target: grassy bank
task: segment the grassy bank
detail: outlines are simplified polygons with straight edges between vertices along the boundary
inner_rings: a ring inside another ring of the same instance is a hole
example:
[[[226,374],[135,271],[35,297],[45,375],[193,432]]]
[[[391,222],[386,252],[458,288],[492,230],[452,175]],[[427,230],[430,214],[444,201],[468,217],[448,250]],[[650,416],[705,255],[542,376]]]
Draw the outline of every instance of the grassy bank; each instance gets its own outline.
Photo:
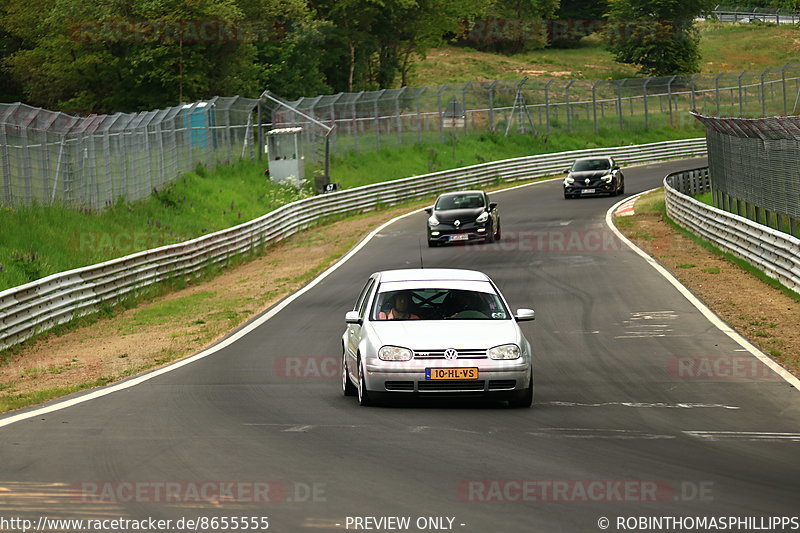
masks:
[[[264,162],[243,161],[232,167],[221,167],[209,172],[202,168],[185,175],[171,185],[153,193],[147,200],[127,205],[121,203],[101,213],[78,212],[61,206],[37,206],[0,210],[0,225],[3,229],[0,245],[0,291],[59,272],[104,261],[139,251],[185,240],[251,220],[287,203],[312,194],[309,188],[299,190],[270,183],[263,175]],[[701,136],[700,130],[665,129],[620,131],[610,128],[597,135],[503,135],[485,133],[471,136],[455,136],[447,143],[403,145],[375,152],[351,153],[333,158],[331,179],[346,188],[495,160],[549,152],[653,142],[666,139]]]
[[[430,51],[426,59],[415,65],[409,85],[419,86],[501,79],[520,79],[525,76],[532,78],[620,79],[638,76],[635,66],[615,62],[612,55],[597,36],[593,35],[583,39],[577,47],[568,49],[545,49],[511,55],[499,55],[475,50],[467,47],[445,46]],[[797,59],[800,49],[799,30],[792,26],[779,26],[760,24],[731,24],[706,21],[697,25],[700,32],[701,73],[715,73],[727,71],[760,70],[782,66]]]

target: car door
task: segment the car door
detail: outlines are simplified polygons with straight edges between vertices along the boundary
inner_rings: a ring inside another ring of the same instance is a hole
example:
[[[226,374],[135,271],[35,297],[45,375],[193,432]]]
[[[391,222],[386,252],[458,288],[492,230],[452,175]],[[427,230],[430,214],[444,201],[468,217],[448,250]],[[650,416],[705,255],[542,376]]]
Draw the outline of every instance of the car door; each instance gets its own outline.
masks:
[[[371,299],[371,295],[376,282],[376,278],[370,278],[365,285],[360,294],[353,310],[358,311],[361,320],[361,324],[347,324],[347,344],[346,348],[348,369],[352,369],[356,368],[356,355],[361,339],[363,324]]]

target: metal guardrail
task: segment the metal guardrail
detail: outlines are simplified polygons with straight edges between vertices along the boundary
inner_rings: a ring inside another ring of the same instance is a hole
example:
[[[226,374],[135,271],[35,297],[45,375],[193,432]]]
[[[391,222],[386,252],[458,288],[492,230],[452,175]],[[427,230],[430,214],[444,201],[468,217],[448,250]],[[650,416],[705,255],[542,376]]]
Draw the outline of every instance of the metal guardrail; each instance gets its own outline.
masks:
[[[664,180],[666,208],[669,216],[685,228],[713,243],[721,249],[745,260],[789,288],[800,293],[800,239],[742,217],[703,203],[690,196],[710,191],[709,169],[705,167],[668,174]]]
[[[246,223],[185,242],[144,251],[102,263],[52,275],[36,281],[0,292],[0,349],[14,345],[53,326],[96,311],[101,305],[113,303],[152,284],[171,278],[196,276],[207,266],[224,262],[235,256],[281,240],[330,216],[369,211],[379,207],[427,197],[449,190],[484,186],[499,182],[509,182],[561,173],[576,158],[601,152],[613,156],[622,164],[701,156],[706,154],[705,138],[623,147],[572,151],[510,159],[365,186],[293,202]]]

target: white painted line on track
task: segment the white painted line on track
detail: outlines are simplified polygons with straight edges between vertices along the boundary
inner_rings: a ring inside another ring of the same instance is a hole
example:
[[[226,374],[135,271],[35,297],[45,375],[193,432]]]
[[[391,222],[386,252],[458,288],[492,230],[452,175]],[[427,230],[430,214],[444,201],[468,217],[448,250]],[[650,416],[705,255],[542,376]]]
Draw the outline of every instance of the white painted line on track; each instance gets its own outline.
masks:
[[[741,407],[722,404],[684,403],[680,403],[672,404],[659,402],[655,403],[637,402],[613,402],[591,403],[572,402],[560,401],[551,401],[549,402],[537,402],[537,406],[579,407],[598,407],[617,406],[637,408],[658,408],[681,409],[704,408],[721,408],[733,410],[737,410]]]
[[[316,286],[345,263],[360,250],[377,234],[386,227],[401,219],[423,211],[418,209],[394,218],[386,222],[371,232],[359,243],[343,257],[298,291],[288,296],[268,311],[227,338],[199,353],[181,360],[170,365],[116,384],[94,390],[85,394],[36,409],[0,419],[0,428],[22,421],[38,417],[108,395],[109,394],[130,388],[209,356],[232,344],[266,322],[304,294]]]
[[[800,391],[800,380],[761,351],[724,322],[683,285],[667,270],[653,258],[638,247],[618,230],[612,220],[613,214],[617,207],[629,199],[624,199],[612,206],[606,213],[605,221],[607,225],[617,236],[623,242],[644,259],[665,278],[693,305],[716,327],[747,351],[757,358],[796,389]],[[657,189],[653,189],[637,194],[632,198],[636,198]]]

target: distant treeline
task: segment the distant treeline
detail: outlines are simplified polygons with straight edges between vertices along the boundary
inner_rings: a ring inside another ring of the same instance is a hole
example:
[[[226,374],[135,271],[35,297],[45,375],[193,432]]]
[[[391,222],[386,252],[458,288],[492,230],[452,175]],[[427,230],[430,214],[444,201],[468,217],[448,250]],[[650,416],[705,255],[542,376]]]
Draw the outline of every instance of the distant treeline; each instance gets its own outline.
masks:
[[[18,101],[75,114],[126,112],[159,108],[218,95],[256,96],[265,88],[285,98],[406,86],[415,61],[424,57],[428,50],[445,42],[465,43],[480,50],[504,53],[528,51],[547,46],[571,46],[588,33],[598,30],[602,21],[653,20],[670,31],[691,32],[691,13],[714,7],[703,0],[677,0],[667,3],[651,0],[531,0],[0,0],[0,102]],[[641,55],[630,51],[632,39],[614,44],[613,36],[608,42],[621,61],[636,62],[647,73],[693,70],[691,61],[664,63],[664,51],[658,51],[661,67],[655,68]]]

